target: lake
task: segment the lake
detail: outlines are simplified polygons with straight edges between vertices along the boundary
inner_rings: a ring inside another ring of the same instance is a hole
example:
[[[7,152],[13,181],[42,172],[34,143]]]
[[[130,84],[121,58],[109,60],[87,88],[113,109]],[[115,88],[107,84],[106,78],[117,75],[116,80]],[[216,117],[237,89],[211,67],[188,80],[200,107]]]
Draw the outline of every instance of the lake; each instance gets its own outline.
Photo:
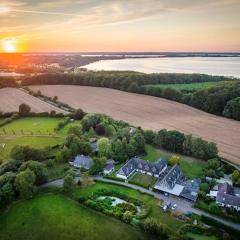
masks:
[[[221,75],[240,78],[240,57],[164,57],[160,58],[130,58],[114,60],[103,60],[96,62],[83,66],[85,68],[92,70],[117,70],[121,71],[126,70],[142,72],[147,73],[198,73],[214,75]]]

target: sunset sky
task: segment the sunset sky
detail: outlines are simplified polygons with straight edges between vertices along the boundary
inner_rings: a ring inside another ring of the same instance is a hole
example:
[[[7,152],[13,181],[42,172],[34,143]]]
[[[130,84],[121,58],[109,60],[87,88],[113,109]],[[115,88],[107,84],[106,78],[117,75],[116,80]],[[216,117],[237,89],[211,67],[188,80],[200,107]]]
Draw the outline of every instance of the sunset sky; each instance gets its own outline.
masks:
[[[240,0],[126,0],[73,0],[69,1],[65,0],[46,1],[16,0],[0,0],[0,51],[11,52],[20,51],[38,52],[47,51],[240,51]]]

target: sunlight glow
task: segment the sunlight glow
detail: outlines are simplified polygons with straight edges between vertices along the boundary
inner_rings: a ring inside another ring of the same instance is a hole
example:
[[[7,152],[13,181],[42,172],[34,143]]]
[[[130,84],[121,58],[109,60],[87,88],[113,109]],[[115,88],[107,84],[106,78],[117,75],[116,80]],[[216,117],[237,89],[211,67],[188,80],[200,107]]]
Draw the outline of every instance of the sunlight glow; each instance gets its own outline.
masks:
[[[11,53],[15,52],[17,51],[16,46],[15,40],[13,39],[7,39],[3,40],[3,48],[4,52]]]
[[[8,7],[1,7],[0,5],[0,14],[6,14],[10,12],[12,10]]]

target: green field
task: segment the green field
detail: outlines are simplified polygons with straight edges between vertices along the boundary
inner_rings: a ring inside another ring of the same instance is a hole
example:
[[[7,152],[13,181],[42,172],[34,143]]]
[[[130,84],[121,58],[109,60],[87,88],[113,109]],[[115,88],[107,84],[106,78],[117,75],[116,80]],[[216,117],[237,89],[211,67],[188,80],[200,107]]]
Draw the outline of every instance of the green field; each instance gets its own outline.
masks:
[[[0,218],[0,239],[5,240],[41,240],[45,239],[58,240],[75,240],[79,239],[90,240],[96,239],[97,240],[110,240],[114,239],[119,240],[149,239],[138,229],[136,229],[115,219],[103,215],[84,207],[79,204],[60,195],[46,194],[36,196],[32,199],[19,202],[11,207],[9,211],[3,214]]]
[[[152,187],[156,182],[157,180],[158,179],[154,177],[146,174],[136,173],[135,173],[130,180],[130,182],[135,184],[138,185],[142,186],[146,188]]]
[[[3,129],[5,129],[6,133],[9,134],[13,134],[12,130],[13,132],[14,130],[15,134],[21,134],[19,135],[26,134],[47,134],[51,133],[52,134],[54,133],[54,129],[57,125],[63,119],[59,118],[39,117],[28,117],[26,118],[22,118],[14,121],[2,127],[0,127],[0,133],[3,133]]]
[[[35,137],[27,136],[0,136],[0,143],[5,143],[5,147],[2,149],[0,149],[0,158],[8,158],[10,155],[11,150],[14,146],[19,145],[26,145],[37,148],[43,148],[49,146],[53,146],[64,142],[64,138],[60,137],[54,137],[48,136],[50,137],[42,136]]]
[[[202,171],[206,164],[206,162],[196,159],[182,155],[178,154],[181,158],[180,162],[180,166],[186,177],[190,178],[191,179],[199,177],[201,175]],[[175,154],[164,150],[157,149],[149,145],[147,145],[145,149],[146,151],[146,153],[143,159],[151,161],[155,161],[160,158],[168,159]]]
[[[163,212],[159,205],[160,201],[154,198],[153,197],[135,190],[125,187],[106,183],[98,182],[88,187],[82,188],[78,188],[78,189],[75,194],[76,197],[83,196],[87,197],[97,190],[102,189],[106,189],[118,191],[133,198],[139,199],[145,203],[145,204],[151,208],[151,210],[149,216],[157,219],[161,222],[165,224],[176,232],[176,230],[184,224],[184,223],[178,220],[177,220],[168,213],[167,212]]]
[[[189,91],[195,91],[201,89],[210,87],[215,86],[224,82],[225,81],[222,81],[218,82],[208,82],[198,83],[194,83],[172,84],[163,84],[145,85],[146,86],[156,87],[167,88],[173,88],[180,91],[184,90]]]
[[[72,123],[67,124],[67,125],[55,134],[54,129],[59,122],[63,120],[62,118],[37,117],[29,117],[27,118],[22,118],[14,121],[1,127],[0,128],[0,144],[4,142],[5,146],[3,149],[0,149],[0,160],[8,158],[12,148],[16,145],[26,145],[37,148],[43,148],[48,146],[52,146],[63,143],[68,131],[70,127],[79,125],[81,121],[76,121]],[[3,133],[4,128],[7,134]]]

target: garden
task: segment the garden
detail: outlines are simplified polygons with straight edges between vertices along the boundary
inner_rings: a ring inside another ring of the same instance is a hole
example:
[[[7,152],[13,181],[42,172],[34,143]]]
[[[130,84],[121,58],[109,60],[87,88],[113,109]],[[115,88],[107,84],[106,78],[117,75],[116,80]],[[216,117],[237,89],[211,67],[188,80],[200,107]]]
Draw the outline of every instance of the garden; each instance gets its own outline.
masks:
[[[127,223],[137,224],[139,219],[143,218],[147,216],[149,212],[149,208],[141,201],[137,199],[127,196],[127,195],[115,190],[111,190],[104,188],[94,191],[90,196],[86,198],[82,196],[79,197],[78,201],[84,204],[89,207],[101,212],[105,213],[106,215],[113,216]]]
[[[141,212],[140,218],[146,217],[150,217],[154,218],[160,222],[164,223],[170,228],[175,231],[185,223],[182,221],[177,219],[168,212],[163,212],[160,206],[162,205],[162,201],[156,199],[149,195],[136,190],[132,189],[122,186],[106,183],[100,182],[96,182],[95,184],[85,187],[81,187],[76,189],[74,193],[74,198],[81,201],[85,201],[91,198],[93,194],[104,189],[110,193],[115,192],[119,193],[118,197],[128,202],[128,198],[131,204],[132,199],[136,199],[141,201],[136,205],[142,205],[146,211]],[[127,196],[127,198],[124,197]],[[147,208],[144,207],[147,206]]]

